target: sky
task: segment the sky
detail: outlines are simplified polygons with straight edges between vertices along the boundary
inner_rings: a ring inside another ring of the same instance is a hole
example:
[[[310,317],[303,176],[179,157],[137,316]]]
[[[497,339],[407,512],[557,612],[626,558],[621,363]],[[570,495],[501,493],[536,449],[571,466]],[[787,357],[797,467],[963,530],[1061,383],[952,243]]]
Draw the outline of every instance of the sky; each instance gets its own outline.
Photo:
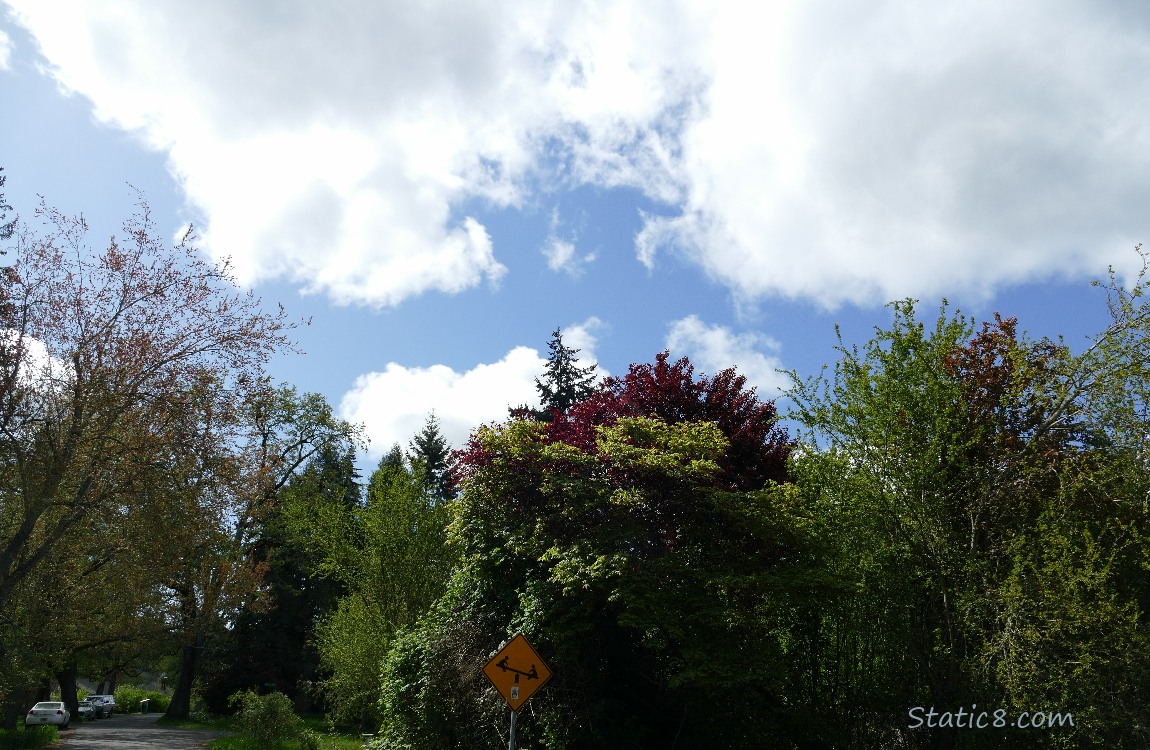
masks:
[[[207,258],[230,258],[242,286],[310,324],[295,333],[303,354],[279,356],[268,367],[276,379],[325,396],[340,416],[364,425],[371,443],[360,464],[368,472],[393,443],[407,444],[433,408],[449,441],[458,448],[477,424],[505,419],[508,405],[538,402],[535,387],[555,328],[602,374],[620,375],[668,348],[706,374],[735,366],[766,400],[778,398],[788,369],[806,378],[836,360],[836,324],[847,343],[862,343],[892,319],[887,302],[912,296],[931,320],[942,299],[980,320],[1014,315],[1033,336],[1059,336],[1076,349],[1107,324],[1104,296],[1088,284],[1113,266],[1128,279],[1142,266],[1133,246],[1150,238],[1150,9],[1136,0],[918,3],[894,0],[797,2],[461,0],[305,2],[0,0],[0,164],[9,180],[3,192],[23,221],[33,222],[38,200],[88,219],[97,251],[145,196],[160,232],[174,238],[191,223]]]

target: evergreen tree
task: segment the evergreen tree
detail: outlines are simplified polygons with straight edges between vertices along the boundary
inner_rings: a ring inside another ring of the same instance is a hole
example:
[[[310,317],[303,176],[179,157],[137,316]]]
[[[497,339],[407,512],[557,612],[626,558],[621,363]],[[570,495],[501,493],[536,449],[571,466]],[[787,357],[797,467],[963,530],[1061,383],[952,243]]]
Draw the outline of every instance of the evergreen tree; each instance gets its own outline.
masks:
[[[576,356],[580,350],[563,345],[561,330],[557,327],[548,346],[550,352],[543,378],[535,378],[535,386],[540,395],[542,410],[531,412],[541,421],[550,421],[554,413],[563,414],[572,406],[590,396],[594,389],[596,364],[585,367],[578,366]]]
[[[433,410],[428,416],[423,429],[415,435],[409,445],[409,456],[413,466],[422,466],[426,483],[436,496],[441,499],[448,499],[453,495],[448,469],[448,461],[450,453],[450,447],[442,433],[438,419]],[[391,452],[395,453],[396,447]]]

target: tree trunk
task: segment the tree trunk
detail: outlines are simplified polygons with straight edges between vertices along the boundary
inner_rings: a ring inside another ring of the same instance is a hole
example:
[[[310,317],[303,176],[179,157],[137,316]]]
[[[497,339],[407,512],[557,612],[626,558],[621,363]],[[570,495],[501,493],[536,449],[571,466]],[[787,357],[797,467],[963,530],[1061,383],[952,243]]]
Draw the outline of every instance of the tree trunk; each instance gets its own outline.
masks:
[[[78,716],[77,683],[77,669],[76,660],[73,655],[66,663],[64,667],[57,675],[60,686],[61,698],[70,713],[74,716]]]
[[[200,659],[203,643],[203,634],[198,634],[194,643],[184,645],[181,650],[179,674],[166,716],[170,718],[185,719],[189,717],[191,694],[196,671]]]
[[[17,729],[18,721],[24,710],[22,702],[13,696],[9,696],[4,704],[3,728],[7,730],[13,730]]]

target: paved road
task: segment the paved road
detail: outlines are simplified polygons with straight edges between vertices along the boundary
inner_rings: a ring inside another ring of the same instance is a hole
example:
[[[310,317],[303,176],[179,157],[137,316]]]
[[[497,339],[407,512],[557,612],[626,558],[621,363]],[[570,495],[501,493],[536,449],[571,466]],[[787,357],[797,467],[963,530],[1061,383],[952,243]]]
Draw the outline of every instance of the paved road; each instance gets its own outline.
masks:
[[[212,740],[226,734],[220,731],[161,727],[156,725],[161,713],[143,715],[135,714],[117,715],[101,720],[72,724],[70,729],[61,732],[62,741],[53,747],[59,747],[63,750],[201,750]]]

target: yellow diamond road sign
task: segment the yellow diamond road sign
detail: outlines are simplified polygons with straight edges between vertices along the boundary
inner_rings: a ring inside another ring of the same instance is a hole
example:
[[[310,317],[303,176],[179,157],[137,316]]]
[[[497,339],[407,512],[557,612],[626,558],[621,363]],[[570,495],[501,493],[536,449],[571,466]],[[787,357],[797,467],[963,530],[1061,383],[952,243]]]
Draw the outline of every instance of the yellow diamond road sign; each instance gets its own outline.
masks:
[[[483,668],[484,673],[513,711],[518,711],[534,693],[548,681],[552,674],[550,670],[523,635],[518,633]]]

